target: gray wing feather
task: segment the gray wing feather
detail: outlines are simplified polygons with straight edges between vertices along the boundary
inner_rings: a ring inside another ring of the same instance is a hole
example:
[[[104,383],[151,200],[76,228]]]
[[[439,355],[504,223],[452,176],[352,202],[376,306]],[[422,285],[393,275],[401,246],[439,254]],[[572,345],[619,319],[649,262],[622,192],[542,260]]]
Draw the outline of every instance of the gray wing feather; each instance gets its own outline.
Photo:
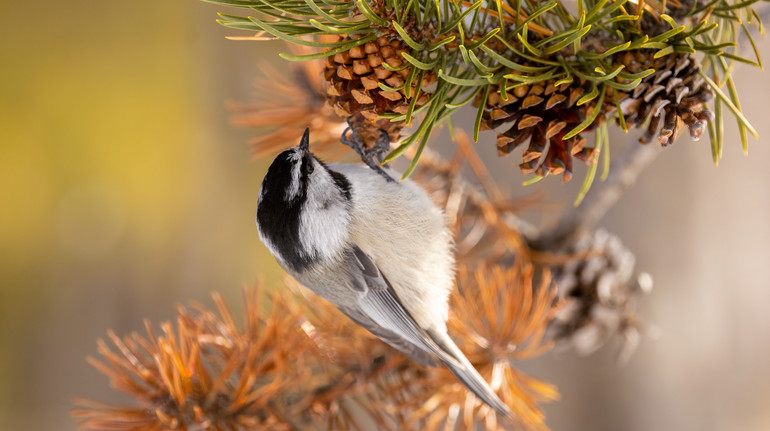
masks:
[[[397,334],[379,326],[368,317],[359,311],[348,308],[342,307],[339,309],[358,324],[394,348],[400,351],[412,360],[424,366],[434,366],[438,365],[432,356]]]
[[[356,311],[345,307],[344,312],[360,323],[368,330],[422,364],[427,359],[434,363],[432,359],[432,355],[438,356],[443,362],[456,360],[439,347],[430,335],[416,323],[400,301],[395,291],[368,255],[358,247],[354,246],[350,257],[353,269],[358,267],[359,271],[352,271],[353,286],[359,293]]]
[[[504,404],[450,338],[445,334],[436,333],[419,327],[400,301],[395,291],[371,259],[355,245],[350,259],[354,261],[351,266],[360,270],[352,270],[353,286],[359,293],[356,310],[341,308],[345,313],[362,326],[411,358],[423,364],[425,359],[432,361],[432,354],[442,361],[457,378],[477,396],[496,411],[507,418],[513,420],[514,416],[508,406]]]

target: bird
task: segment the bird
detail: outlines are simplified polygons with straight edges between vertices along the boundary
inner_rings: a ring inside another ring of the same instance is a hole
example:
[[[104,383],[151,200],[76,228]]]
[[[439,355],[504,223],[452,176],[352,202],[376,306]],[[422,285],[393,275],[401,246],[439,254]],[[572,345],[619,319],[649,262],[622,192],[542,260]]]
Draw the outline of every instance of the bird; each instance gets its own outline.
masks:
[[[439,362],[448,368],[460,382],[497,413],[512,421],[515,417],[511,410],[496,394],[447,333],[448,297],[454,287],[455,266],[452,237],[443,213],[432,201],[425,190],[412,180],[395,181],[389,169],[376,170],[362,163],[326,164],[309,151],[309,129],[305,129],[299,145],[287,149],[276,156],[262,181],[257,204],[256,221],[259,237],[283,269],[300,283],[334,305],[356,323],[421,365],[437,366]]]

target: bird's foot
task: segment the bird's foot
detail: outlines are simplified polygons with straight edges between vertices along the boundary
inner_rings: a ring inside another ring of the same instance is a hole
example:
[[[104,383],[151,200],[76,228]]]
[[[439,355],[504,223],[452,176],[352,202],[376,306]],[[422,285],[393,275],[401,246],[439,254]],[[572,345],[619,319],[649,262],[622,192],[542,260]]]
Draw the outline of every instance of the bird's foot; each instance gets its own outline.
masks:
[[[387,164],[381,163],[384,156],[390,149],[390,140],[388,134],[382,130],[378,130],[381,134],[372,148],[366,148],[359,135],[355,127],[350,124],[350,119],[348,119],[348,126],[343,133],[340,139],[340,142],[350,147],[360,156],[362,161],[369,167],[384,177],[391,182],[396,182],[383,168],[383,166],[387,168]]]

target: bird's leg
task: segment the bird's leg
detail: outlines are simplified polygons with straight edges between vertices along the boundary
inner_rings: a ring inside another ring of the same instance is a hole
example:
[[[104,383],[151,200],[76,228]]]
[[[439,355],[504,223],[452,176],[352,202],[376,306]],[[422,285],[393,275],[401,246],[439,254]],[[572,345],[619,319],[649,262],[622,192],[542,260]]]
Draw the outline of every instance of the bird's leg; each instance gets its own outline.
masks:
[[[388,134],[384,131],[380,129],[381,135],[377,140],[373,148],[367,149],[362,141],[356,130],[350,123],[350,119],[348,119],[348,126],[343,133],[340,139],[340,142],[350,147],[358,153],[364,163],[371,168],[391,182],[397,182],[383,170],[381,162],[385,153],[390,150],[390,142]],[[387,167],[387,163],[383,166]]]
[[[379,128],[380,135],[371,151],[375,155],[377,162],[378,160],[383,167],[389,168],[388,163],[381,163],[386,153],[390,152],[390,138],[387,132]]]

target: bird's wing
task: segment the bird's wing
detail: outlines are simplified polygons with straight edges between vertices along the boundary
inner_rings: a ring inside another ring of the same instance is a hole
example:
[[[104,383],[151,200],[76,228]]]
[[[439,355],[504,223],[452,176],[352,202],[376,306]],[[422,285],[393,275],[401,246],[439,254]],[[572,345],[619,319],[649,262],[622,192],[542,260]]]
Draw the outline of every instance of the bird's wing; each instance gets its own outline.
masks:
[[[432,354],[442,361],[457,378],[477,396],[496,411],[512,421],[514,416],[509,407],[502,402],[483,378],[446,333],[439,333],[421,328],[415,321],[400,301],[394,289],[370,257],[355,245],[350,256],[353,281],[353,285],[359,295],[355,308],[340,308],[355,321],[417,362],[424,363],[422,359],[432,360]]]
[[[369,256],[358,247],[354,246],[350,255],[353,285],[359,296],[355,307],[342,307],[341,310],[362,326],[411,358],[421,363],[435,364],[431,356],[435,355],[444,362],[458,362],[458,359],[441,348],[427,332],[419,326],[401,302],[392,286]]]
[[[359,325],[367,330],[394,348],[400,351],[410,359],[424,366],[436,366],[437,364],[433,357],[396,333],[380,326],[358,309],[354,309],[347,307],[339,307],[344,313]]]

